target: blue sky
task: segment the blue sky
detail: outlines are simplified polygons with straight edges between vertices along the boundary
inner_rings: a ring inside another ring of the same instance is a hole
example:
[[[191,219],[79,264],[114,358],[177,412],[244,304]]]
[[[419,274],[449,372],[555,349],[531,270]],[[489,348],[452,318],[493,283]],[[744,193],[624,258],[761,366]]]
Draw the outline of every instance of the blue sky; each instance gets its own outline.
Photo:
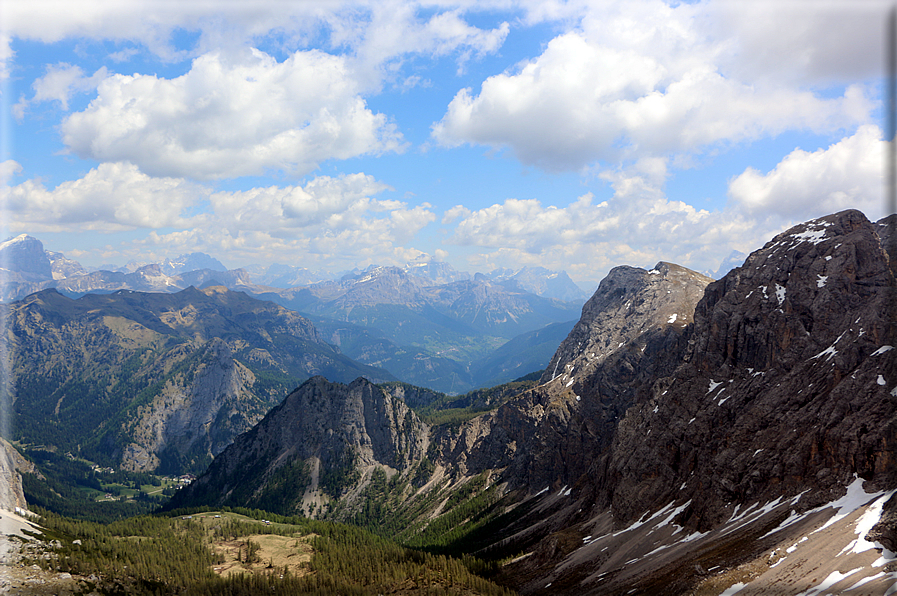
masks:
[[[884,217],[881,101],[886,1],[818,2],[509,1],[345,2],[95,1],[65,2],[0,0],[3,133],[0,160],[4,202],[3,236],[27,233],[84,264],[151,262],[193,251],[209,252],[230,267],[278,262],[333,272],[375,264],[402,264],[425,253],[469,272],[536,265],[565,270],[576,280],[598,280],[615,264],[649,267],[663,259],[703,271],[714,270],[733,249],[748,252],[794,223],[847,208],[861,208],[872,220]]]

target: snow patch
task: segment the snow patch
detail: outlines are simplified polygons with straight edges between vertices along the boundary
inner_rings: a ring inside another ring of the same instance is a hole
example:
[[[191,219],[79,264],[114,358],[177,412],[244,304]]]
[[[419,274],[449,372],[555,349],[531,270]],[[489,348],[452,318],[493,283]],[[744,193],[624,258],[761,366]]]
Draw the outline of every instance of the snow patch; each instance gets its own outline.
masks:
[[[715,382],[711,379],[709,384],[709,388],[707,392],[708,394],[711,393],[723,383],[721,382]]]
[[[748,585],[743,583],[739,582],[734,584],[721,593],[720,596],[731,596],[735,594]]]
[[[830,588],[834,585],[853,574],[863,569],[864,568],[860,567],[843,574],[838,571],[833,572],[819,585],[801,593],[796,596],[813,596],[821,593]]]
[[[837,556],[847,553],[861,553],[874,548],[881,548],[881,545],[869,541],[866,537],[869,531],[880,521],[883,505],[896,491],[892,491],[882,496],[869,506],[856,522],[856,533],[859,537],[847,545]]]
[[[671,315],[668,321],[669,324],[675,323],[678,317],[678,315],[676,314],[672,314],[674,315]]]
[[[821,288],[825,287],[828,276],[825,276],[817,274],[817,288]]]
[[[877,383],[879,386],[883,386],[886,385],[886,382],[882,375],[878,375],[877,379]]]
[[[838,510],[825,524],[815,530],[811,534],[821,531],[839,521],[861,507],[885,495],[889,496],[897,491],[880,491],[876,493],[866,493],[863,487],[863,479],[856,477],[852,483],[847,487],[847,493],[842,497],[836,500],[800,514],[792,513],[789,517],[759,539],[765,538],[811,515],[829,508],[834,508]],[[796,503],[796,499],[792,499],[792,504]]]
[[[883,345],[870,355],[875,356],[883,354],[889,351],[893,350],[893,346],[889,345]]]
[[[575,380],[575,378],[571,378],[568,382],[565,387],[569,388],[574,382]]]
[[[775,285],[776,289],[775,292],[776,296],[779,306],[781,306],[786,296],[786,288],[781,286],[777,282]]]
[[[823,356],[826,356],[826,361],[830,360],[834,356],[838,353],[833,344],[821,352],[810,358],[813,359],[817,359]]]
[[[793,238],[799,241],[805,241],[816,245],[820,243],[825,239],[826,233],[825,228],[820,229],[807,229],[806,231],[792,235]]]

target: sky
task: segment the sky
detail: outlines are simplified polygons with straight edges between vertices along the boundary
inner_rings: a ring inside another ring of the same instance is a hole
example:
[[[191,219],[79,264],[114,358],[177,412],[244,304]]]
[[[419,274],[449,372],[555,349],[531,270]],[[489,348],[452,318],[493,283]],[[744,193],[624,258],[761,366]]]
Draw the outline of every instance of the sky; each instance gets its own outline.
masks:
[[[598,281],[617,264],[650,267],[661,260],[711,272],[734,250],[749,253],[795,223],[854,207],[874,221],[885,216],[883,116],[885,18],[892,3],[875,0],[677,1],[517,0],[397,1],[177,0],[0,0],[0,174],[3,238],[25,233],[87,266],[156,262],[190,252],[207,252],[229,267],[281,263],[332,273],[374,265],[400,265],[425,255],[471,272],[532,265],[567,271],[574,280]]]

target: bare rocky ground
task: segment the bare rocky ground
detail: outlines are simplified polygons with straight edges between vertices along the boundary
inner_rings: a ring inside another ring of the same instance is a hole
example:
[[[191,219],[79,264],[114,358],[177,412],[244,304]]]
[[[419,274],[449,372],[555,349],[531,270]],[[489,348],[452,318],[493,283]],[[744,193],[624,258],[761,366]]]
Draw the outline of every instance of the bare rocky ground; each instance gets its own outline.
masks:
[[[98,581],[95,577],[89,578],[43,569],[36,561],[52,559],[55,555],[52,551],[52,544],[41,539],[40,528],[27,519],[7,510],[0,510],[0,593],[12,596],[60,596],[91,595],[88,581]]]

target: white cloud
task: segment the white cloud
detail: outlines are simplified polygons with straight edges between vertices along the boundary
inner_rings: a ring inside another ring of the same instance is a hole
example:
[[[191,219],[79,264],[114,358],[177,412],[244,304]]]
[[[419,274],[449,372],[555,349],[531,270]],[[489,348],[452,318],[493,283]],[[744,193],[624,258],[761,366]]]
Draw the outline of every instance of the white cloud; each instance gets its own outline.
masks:
[[[884,70],[885,45],[884,41],[887,16],[894,4],[889,0],[823,0],[812,2],[801,0],[753,0],[749,2],[728,1],[705,3],[706,25],[717,36],[732,40],[726,68],[743,80],[766,81],[776,80],[793,84],[827,85],[881,77]]]
[[[22,171],[22,165],[12,159],[0,162],[0,183],[5,184],[8,179]]]
[[[846,137],[827,148],[809,152],[797,148],[780,161],[773,170],[764,174],[753,168],[748,168],[741,174],[730,181],[728,194],[735,203],[750,214],[776,215],[785,218],[807,219],[851,208],[859,209],[874,220],[883,216],[885,203],[883,197],[885,153],[886,147],[881,130],[875,125],[866,125],[859,128],[852,136]]]
[[[141,228],[151,229],[144,240],[129,240],[117,249],[107,248],[103,254],[104,263],[111,259],[148,261],[155,257],[198,251],[226,255],[229,262],[279,262],[299,260],[333,268],[353,267],[360,263],[393,263],[408,251],[403,245],[412,241],[419,231],[436,219],[429,204],[409,206],[404,202],[371,198],[390,187],[363,173],[314,178],[303,186],[269,187],[230,192],[212,192],[205,186],[179,178],[152,178],[129,163],[104,163],[81,178],[48,189],[37,179],[3,189],[10,229],[17,232],[81,232],[88,229],[110,234]],[[22,169],[15,161],[0,163],[0,174],[14,174]]]
[[[329,215],[318,225],[297,225],[289,229],[282,223],[259,229],[234,219],[234,213],[215,215],[204,228],[192,228],[165,234],[151,232],[146,239],[122,249],[122,254],[150,254],[165,255],[196,251],[228,255],[228,263],[294,263],[313,269],[326,269],[333,272],[373,264],[402,264],[408,260],[408,255],[421,252],[404,246],[425,226],[436,219],[428,207],[397,204],[384,213],[376,210],[382,206],[369,199],[359,199],[352,202],[342,211]],[[276,210],[275,203],[259,196],[247,202],[247,210],[253,207]],[[278,223],[269,219],[270,224]]]
[[[136,166],[126,163],[103,163],[79,179],[60,184],[50,191],[38,180],[28,180],[18,185],[5,188],[7,216],[11,230],[30,232],[72,230],[84,230],[115,231],[138,228],[157,228],[186,225],[189,220],[185,214],[202,198],[206,191],[195,184],[180,179],[168,178],[152,178],[140,172]]]
[[[702,4],[671,7],[659,0],[607,5],[584,18],[579,28],[554,37],[539,57],[519,65],[514,70],[488,78],[477,93],[470,89],[461,90],[452,100],[442,120],[433,125],[433,137],[446,147],[467,143],[510,149],[520,161],[554,171],[576,170],[597,162],[614,163],[640,156],[660,156],[703,151],[716,144],[755,140],[790,130],[809,130],[817,133],[848,129],[868,121],[874,105],[863,86],[849,86],[840,97],[824,97],[791,84],[739,78],[733,75],[745,70],[732,66],[739,59],[737,38],[716,38]]]
[[[325,176],[315,178],[303,187],[299,186],[256,188],[245,191],[213,193],[210,198],[211,207],[218,220],[227,227],[248,230],[268,230],[277,235],[290,235],[295,229],[310,228],[314,234],[338,227],[344,227],[347,220],[354,220],[357,213],[367,214],[379,211],[389,211],[403,208],[404,204],[374,200],[368,197],[386,190],[388,186],[375,180],[372,176],[358,173],[333,178]]]
[[[779,222],[762,221],[737,211],[709,211],[697,209],[683,202],[669,200],[662,191],[664,164],[655,160],[645,160],[629,168],[606,172],[601,176],[610,183],[615,193],[611,198],[597,203],[591,194],[586,194],[566,205],[543,205],[540,201],[511,199],[474,211],[458,205],[445,213],[443,223],[454,230],[447,240],[449,244],[477,247],[477,252],[468,258],[470,268],[481,271],[496,267],[515,267],[530,264],[565,270],[576,278],[599,279],[612,267],[623,264],[649,267],[661,260],[673,262],[700,271],[715,270],[721,261],[733,248],[748,252],[761,244],[774,232],[779,231]]]
[[[328,159],[341,159],[402,149],[402,137],[384,115],[371,112],[360,97],[344,58],[317,51],[297,52],[281,63],[257,49],[234,61],[215,53],[197,57],[188,73],[171,80],[148,75],[110,76],[99,85],[97,97],[85,110],[68,116],[60,126],[65,144],[78,156],[103,161],[131,161],[147,174],[201,179],[230,178],[279,170],[303,176]]]
[[[89,77],[85,77],[83,71],[79,66],[60,63],[46,67],[46,75],[35,80],[32,84],[34,94],[31,99],[22,98],[12,109],[17,119],[21,120],[26,110],[30,104],[49,101],[57,101],[63,110],[68,110],[68,101],[74,93],[93,91],[101,81],[107,77],[107,69],[102,67]]]
[[[334,49],[345,50],[357,59],[359,80],[364,79],[375,88],[379,85],[383,66],[408,54],[443,56],[457,53],[460,65],[472,57],[496,51],[507,35],[510,26],[504,22],[492,30],[471,26],[465,19],[466,13],[509,8],[501,1],[494,3],[460,1],[438,2],[409,2],[405,0],[322,0],[314,2],[285,2],[281,0],[257,0],[253,2],[223,2],[212,0],[191,0],[187,2],[160,2],[153,0],[79,0],[77,11],[73,11],[70,4],[59,0],[30,0],[26,2],[7,2],[4,6],[4,26],[12,36],[50,43],[73,38],[91,38],[138,43],[165,61],[180,61],[217,48],[227,52],[272,36],[284,50],[296,50],[324,40]],[[191,49],[177,49],[172,41],[175,31],[198,32],[200,37]],[[128,59],[135,49],[127,48],[110,56],[114,61]]]

